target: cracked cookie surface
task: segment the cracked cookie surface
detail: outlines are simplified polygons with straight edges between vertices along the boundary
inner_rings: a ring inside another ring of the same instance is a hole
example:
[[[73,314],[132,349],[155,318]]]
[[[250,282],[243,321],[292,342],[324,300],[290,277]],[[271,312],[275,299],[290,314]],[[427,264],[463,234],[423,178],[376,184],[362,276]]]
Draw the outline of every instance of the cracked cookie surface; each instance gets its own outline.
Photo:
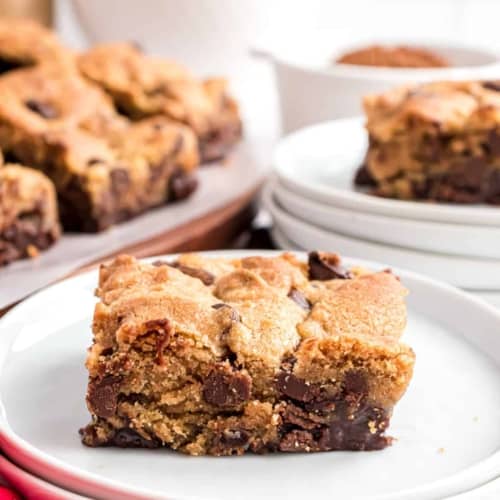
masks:
[[[405,289],[394,275],[388,272],[371,273],[343,267],[339,256],[313,251],[306,265],[289,253],[273,257],[256,256],[238,259],[208,258],[193,254],[182,255],[174,262],[142,263],[126,255],[101,268],[93,324],[94,340],[85,363],[89,372],[87,403],[93,421],[81,431],[83,443],[90,446],[166,447],[193,455],[233,455],[248,452],[308,452],[338,450],[371,450],[384,448],[392,441],[385,434],[395,404],[403,395],[411,379],[414,361],[413,351],[399,340],[406,324]]]
[[[121,43],[97,45],[79,57],[79,67],[83,75],[103,88],[112,98],[119,109],[125,114],[134,119],[157,115],[163,115],[174,121],[183,123],[191,127],[198,137],[200,152],[203,161],[210,161],[224,157],[234,144],[241,138],[242,128],[237,103],[228,93],[226,80],[218,78],[214,78],[201,81],[194,78],[186,68],[174,62],[147,56],[133,44]]]
[[[189,196],[197,186],[193,174],[198,164],[197,139],[189,128],[158,116],[133,122],[119,115],[108,96],[98,87],[89,83],[74,70],[42,65],[11,72],[0,78],[0,146],[10,156],[23,163],[38,168],[51,178],[57,188],[62,222],[66,230],[98,231],[134,216],[150,208]]]
[[[397,88],[378,95],[367,96],[363,102],[367,119],[366,127],[369,135],[369,147],[363,164],[356,176],[355,183],[367,187],[374,194],[386,197],[413,200],[426,200],[466,204],[479,203],[500,204],[500,82],[490,81],[471,81],[467,82],[435,82]]]

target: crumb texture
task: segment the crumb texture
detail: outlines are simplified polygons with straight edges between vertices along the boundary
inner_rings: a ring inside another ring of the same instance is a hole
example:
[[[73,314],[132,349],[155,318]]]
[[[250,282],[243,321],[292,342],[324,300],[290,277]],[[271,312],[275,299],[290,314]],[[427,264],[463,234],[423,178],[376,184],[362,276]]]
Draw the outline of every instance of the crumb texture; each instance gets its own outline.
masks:
[[[182,255],[174,262],[142,263],[126,255],[101,268],[93,324],[94,339],[86,361],[89,377],[87,403],[93,421],[81,431],[83,442],[90,446],[167,447],[194,455],[228,455],[277,451],[289,452],[381,449],[392,441],[385,434],[393,409],[411,380],[414,358],[412,350],[400,341],[406,322],[405,289],[391,272],[371,273],[345,269],[337,255],[312,252],[306,265],[290,254],[236,259],[212,259],[193,254]]]

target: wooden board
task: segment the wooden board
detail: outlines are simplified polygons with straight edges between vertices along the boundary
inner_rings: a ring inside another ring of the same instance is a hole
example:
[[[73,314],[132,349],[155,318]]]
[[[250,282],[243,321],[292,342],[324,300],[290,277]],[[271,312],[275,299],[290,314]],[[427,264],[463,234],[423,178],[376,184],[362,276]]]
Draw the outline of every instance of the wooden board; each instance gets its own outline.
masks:
[[[186,224],[177,227],[146,241],[123,248],[82,267],[76,270],[66,277],[77,274],[90,269],[120,254],[127,253],[142,258],[160,254],[221,249],[228,248],[235,239],[244,231],[248,229],[256,213],[257,208],[256,199],[261,187],[258,187],[232,201],[228,204]],[[0,317],[8,311],[14,304],[0,311]]]

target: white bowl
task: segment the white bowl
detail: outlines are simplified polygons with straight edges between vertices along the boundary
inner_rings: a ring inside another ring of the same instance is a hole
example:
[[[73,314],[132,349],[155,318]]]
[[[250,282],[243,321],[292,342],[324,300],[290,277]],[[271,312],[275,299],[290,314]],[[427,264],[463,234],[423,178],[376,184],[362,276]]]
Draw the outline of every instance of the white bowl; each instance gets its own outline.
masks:
[[[288,44],[284,47],[267,50],[260,48],[258,52],[266,56],[271,60],[275,70],[281,110],[283,131],[288,133],[306,125],[336,118],[354,116],[360,114],[362,97],[367,94],[380,92],[392,87],[407,83],[444,80],[491,79],[500,76],[500,63],[497,55],[486,50],[439,43],[427,43],[404,41],[378,42],[383,44],[413,46],[427,49],[440,55],[450,62],[451,66],[447,68],[427,68],[417,69],[373,67],[332,63],[338,56],[352,49],[348,47],[336,48],[323,39],[316,39],[312,36],[299,36],[300,45]]]

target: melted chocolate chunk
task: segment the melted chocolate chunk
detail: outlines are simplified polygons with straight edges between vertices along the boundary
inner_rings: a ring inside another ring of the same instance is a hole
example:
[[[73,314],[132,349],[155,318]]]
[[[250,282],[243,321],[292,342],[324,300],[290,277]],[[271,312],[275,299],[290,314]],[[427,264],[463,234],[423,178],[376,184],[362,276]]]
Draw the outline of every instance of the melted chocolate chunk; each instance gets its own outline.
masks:
[[[135,431],[127,428],[117,430],[109,444],[119,447],[124,448],[150,448],[148,449],[158,448],[161,444],[158,440],[154,439],[146,439]]]
[[[92,166],[100,163],[104,163],[104,160],[100,158],[94,157],[87,160],[87,164],[88,166]]]
[[[377,185],[376,181],[373,177],[368,168],[367,165],[364,164],[360,166],[355,175],[354,181],[355,185],[362,186],[373,187]]]
[[[151,265],[155,267],[158,267],[170,265],[169,264],[167,261],[161,260],[157,260],[151,263]]]
[[[366,402],[366,396],[368,388],[366,378],[362,372],[353,370],[345,374],[342,391],[338,393],[322,390],[318,386],[309,402],[303,403],[311,396],[304,397],[306,386],[302,383],[298,384],[298,389],[292,394],[299,403],[286,402],[280,411],[282,422],[280,431],[281,437],[279,446],[280,450],[290,452],[344,450],[374,450],[384,448],[392,441],[383,435],[389,423],[389,415],[382,409],[374,407]],[[311,384],[309,388],[315,386]]]
[[[314,251],[309,253],[308,259],[309,271],[309,279],[312,280],[351,279],[351,276],[350,272],[341,266],[341,261],[338,255],[331,253]]]
[[[163,365],[164,360],[163,353],[164,349],[167,345],[170,339],[171,333],[171,327],[170,323],[168,319],[159,319],[155,320],[151,320],[146,322],[144,326],[147,332],[146,334],[156,334],[156,349],[157,353],[156,360],[157,364]]]
[[[288,294],[288,297],[292,299],[298,306],[307,311],[311,311],[311,304],[307,298],[305,297],[303,293],[298,290],[294,288],[292,288]]]
[[[3,74],[13,70],[34,65],[32,64],[33,63],[10,60],[4,58],[0,58],[0,74]]]
[[[191,174],[187,173],[181,169],[176,169],[172,174],[169,180],[169,185],[168,189],[169,193],[169,200],[176,201],[184,199],[190,196],[196,189],[198,185],[198,180]]]
[[[238,447],[242,447],[247,448],[249,441],[249,436],[248,432],[242,429],[225,429],[219,438],[219,443],[226,447],[233,448]]]
[[[448,175],[448,181],[453,186],[460,189],[479,190],[483,182],[483,179],[489,168],[485,159],[480,157],[471,157],[470,159],[452,166]]]
[[[500,92],[500,81],[496,80],[498,81],[486,81],[482,82],[482,86],[487,89],[495,91]]]
[[[100,380],[97,379],[90,381],[87,394],[87,402],[92,412],[98,417],[107,418],[114,416],[116,412],[121,379],[120,377],[111,375],[109,375]]]
[[[204,285],[209,286],[213,284],[215,280],[215,276],[211,273],[205,270],[200,268],[196,268],[188,266],[176,262],[169,265],[176,268],[183,273],[192,277],[200,280]]]
[[[42,102],[32,99],[30,99],[25,102],[26,107],[32,111],[38,114],[44,118],[50,120],[58,117],[58,112],[56,108],[49,103]]]
[[[316,398],[319,394],[320,390],[318,386],[299,378],[289,372],[281,371],[277,377],[277,389],[283,394],[295,400],[303,402],[309,402]]]
[[[366,376],[362,372],[351,370],[346,373],[344,377],[344,390],[346,393],[365,394],[368,392],[368,385]]]
[[[222,407],[227,407],[236,406],[248,400],[250,396],[252,381],[249,375],[236,370],[227,365],[216,365],[209,374],[203,385],[203,397],[206,402],[215,406]]]

